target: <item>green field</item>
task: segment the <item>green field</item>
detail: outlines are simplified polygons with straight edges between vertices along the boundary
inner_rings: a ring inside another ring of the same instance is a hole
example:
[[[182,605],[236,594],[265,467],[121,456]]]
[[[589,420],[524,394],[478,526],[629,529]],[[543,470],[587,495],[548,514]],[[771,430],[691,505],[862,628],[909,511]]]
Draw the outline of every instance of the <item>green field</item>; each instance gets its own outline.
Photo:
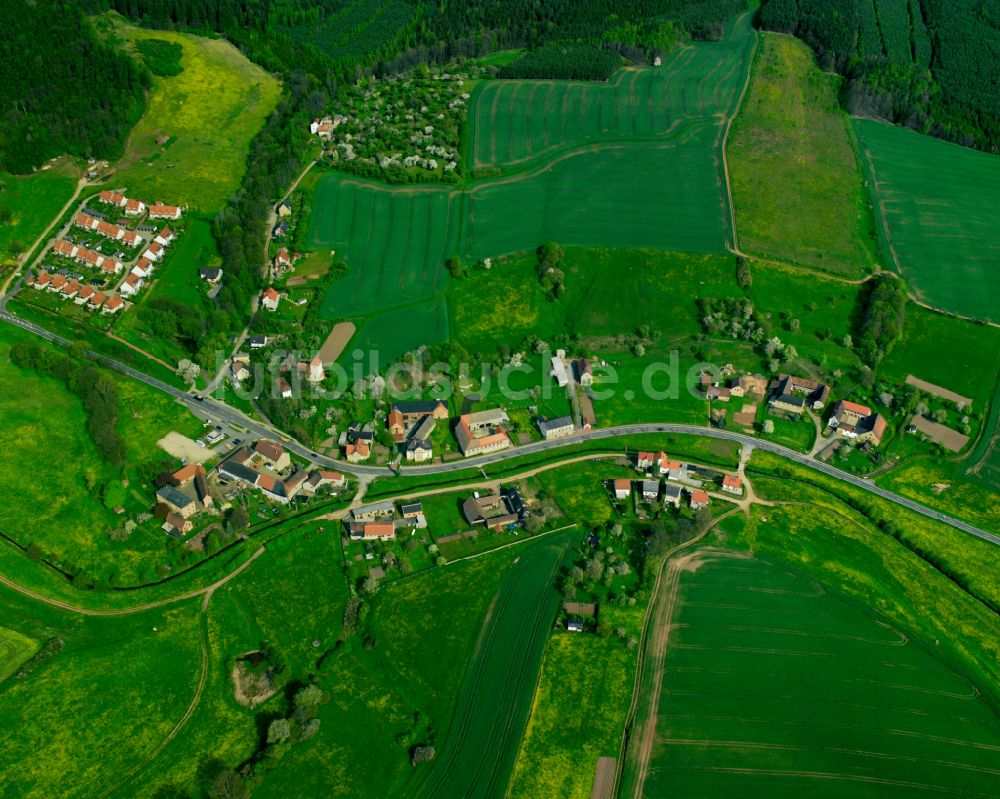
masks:
[[[197,606],[195,602],[165,610],[111,619],[89,618],[51,610],[3,590],[1,598],[5,609],[5,625],[15,626],[22,635],[32,635],[47,643],[37,655],[41,662],[28,661],[24,666],[29,676],[0,683],[0,767],[4,775],[4,793],[20,797],[94,797],[111,788],[130,770],[139,766],[165,739],[194,698],[201,668]]]
[[[930,796],[942,792],[987,796],[995,782],[992,767],[1000,740],[1000,729],[989,694],[934,649],[897,626],[833,593],[816,581],[766,558],[745,558],[724,551],[710,553],[682,575],[660,697],[655,748],[642,794],[649,797],[743,795],[792,796],[818,790],[825,796],[857,796],[861,790],[882,795]]]
[[[573,533],[561,533],[519,550],[519,559],[507,572],[491,604],[490,611],[470,661],[449,734],[416,796],[423,797],[503,797],[517,754],[517,748],[527,720],[545,642],[560,600],[553,584],[569,547],[576,537]]]
[[[855,120],[853,124],[867,169],[889,261],[897,264],[917,297],[932,306],[976,318],[996,320],[1000,315],[1000,293],[994,268],[1000,257],[1000,218],[992,207],[1000,191],[1000,157],[969,149],[906,129],[868,120]]]
[[[47,168],[27,176],[15,176],[0,172],[0,212],[8,208],[11,214],[9,221],[0,225],[0,265],[32,244],[73,194],[79,177],[79,170],[69,158],[63,158]]]
[[[11,364],[7,355],[11,343],[35,338],[6,324],[0,332],[0,384],[17,387],[17,391],[0,391],[0,417],[6,422],[0,430],[0,447],[9,454],[0,468],[0,530],[23,546],[35,544],[65,565],[73,564],[91,574],[128,583],[155,576],[155,566],[164,560],[168,540],[159,528],[146,525],[137,530],[127,542],[111,542],[106,533],[109,528],[124,521],[102,503],[101,494],[107,484],[123,475],[102,459],[85,428],[85,414],[81,402],[59,380],[19,369]],[[124,475],[134,477],[144,464],[161,457],[169,459],[155,443],[172,430],[195,436],[202,426],[182,407],[163,394],[136,381],[116,376],[120,400],[120,430],[126,442],[128,463]],[[134,483],[125,500],[129,516],[152,508],[153,484]],[[26,474],[44,465],[46,480],[26,479]],[[24,558],[25,568],[40,568]]]
[[[597,758],[605,756],[617,758],[622,728],[629,709],[637,654],[618,635],[557,632],[550,636],[529,721],[508,795],[514,799],[541,797],[559,797],[563,799],[587,799],[590,795]],[[601,607],[601,616],[609,631],[624,629],[627,635],[639,636],[644,613],[638,608]]]
[[[40,644],[14,630],[0,628],[0,683],[16,672],[20,666],[38,650]]]
[[[125,155],[115,166],[110,185],[128,187],[129,192],[146,200],[184,205],[207,214],[215,214],[236,191],[245,172],[249,144],[277,103],[281,92],[280,82],[251,62],[226,40],[163,30],[146,30],[129,24],[115,14],[97,19],[98,29],[131,42],[152,37],[181,45],[181,74],[169,78],[153,77],[153,89],[147,99],[147,110],[131,134]],[[161,137],[167,137],[165,144],[156,144]]]
[[[866,274],[875,260],[875,241],[868,196],[863,187],[848,122],[839,104],[840,77],[820,70],[809,48],[795,37],[763,32],[753,68],[751,87],[730,130],[727,151],[739,244],[747,252],[850,276]]]
[[[443,261],[455,253],[471,261],[529,249],[550,238],[568,245],[654,248],[699,252],[722,252],[728,239],[729,215],[723,192],[720,145],[724,120],[732,113],[746,74],[754,39],[748,14],[734,20],[724,41],[681,47],[663,68],[625,70],[609,85],[517,81],[487,83],[475,91],[470,110],[469,150],[477,161],[488,157],[495,173],[469,182],[463,189],[392,187],[332,173],[321,178],[315,188],[308,237],[309,249],[334,249],[350,266],[350,275],[332,285],[323,310],[331,318],[365,318],[370,328],[366,341],[385,350],[397,350],[400,331],[418,329],[409,317],[428,325],[413,341],[432,344],[448,336],[439,317],[430,325],[428,302],[441,295],[447,279]],[[553,102],[567,113],[551,114]],[[371,317],[400,320],[377,324]]]

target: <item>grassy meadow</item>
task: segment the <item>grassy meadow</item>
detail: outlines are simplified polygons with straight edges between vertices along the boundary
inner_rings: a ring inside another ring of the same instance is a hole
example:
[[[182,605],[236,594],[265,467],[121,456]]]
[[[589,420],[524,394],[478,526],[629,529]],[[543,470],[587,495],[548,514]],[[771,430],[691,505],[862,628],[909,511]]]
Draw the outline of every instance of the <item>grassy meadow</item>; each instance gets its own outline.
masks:
[[[113,787],[126,772],[139,766],[163,741],[194,697],[200,673],[200,654],[197,603],[191,602],[169,609],[116,618],[93,618],[53,611],[0,588],[5,611],[4,624],[24,636],[30,636],[44,645],[22,668],[26,676],[9,678],[0,684],[0,760],[6,793],[22,797],[94,797]],[[95,702],[95,697],[113,697],[113,701]]]
[[[85,429],[86,417],[80,400],[57,379],[22,370],[10,363],[7,354],[12,343],[22,339],[35,340],[28,334],[6,325],[0,333],[0,384],[19,387],[16,392],[0,392],[0,417],[6,422],[0,430],[0,447],[13,456],[6,458],[0,472],[0,530],[24,547],[35,544],[64,566],[71,563],[89,573],[125,584],[155,577],[155,566],[164,560],[168,541],[158,527],[141,526],[127,542],[112,542],[106,531],[123,520],[100,501],[105,487],[152,460],[170,459],[155,443],[171,430],[195,436],[202,426],[181,406],[161,393],[138,382],[114,374],[121,404],[119,425],[126,444],[128,464],[123,473],[105,463]],[[127,493],[125,507],[130,516],[151,509],[153,502],[153,485],[133,484]],[[45,480],[27,478],[36,469],[45,469]]]
[[[64,157],[32,175],[18,176],[0,172],[0,215],[10,211],[10,218],[0,224],[0,265],[20,254],[39,236],[73,194],[81,172],[69,157]]]
[[[147,111],[132,132],[124,157],[116,164],[109,182],[145,199],[183,205],[206,214],[215,214],[236,191],[245,171],[249,143],[277,103],[282,88],[276,79],[248,60],[233,45],[221,38],[209,38],[171,31],[143,29],[129,24],[117,15],[110,14],[96,19],[97,29],[112,38],[132,44],[144,39],[159,39],[181,45],[181,73],[172,77],[153,77],[154,86],[147,100]]]
[[[739,243],[749,253],[808,266],[836,274],[855,277],[868,273],[875,262],[875,235],[868,195],[864,189],[848,122],[839,102],[840,78],[819,68],[808,46],[794,37],[763,32],[753,66],[751,86],[729,132],[727,151]]]
[[[929,305],[974,318],[997,320],[1000,315],[1000,294],[995,275],[995,265],[1000,256],[1000,219],[992,205],[1000,192],[1000,157],[973,150],[897,127],[869,120],[852,121],[865,165],[889,262],[896,263],[916,296]]]

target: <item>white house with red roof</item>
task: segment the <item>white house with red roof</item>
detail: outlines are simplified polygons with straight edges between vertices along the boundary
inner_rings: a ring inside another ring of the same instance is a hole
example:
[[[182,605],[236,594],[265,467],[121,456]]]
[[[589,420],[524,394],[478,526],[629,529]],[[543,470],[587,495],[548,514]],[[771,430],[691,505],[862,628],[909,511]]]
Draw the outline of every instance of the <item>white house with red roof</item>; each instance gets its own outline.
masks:
[[[119,288],[120,294],[125,297],[131,297],[138,293],[145,284],[142,278],[132,273],[130,273],[121,284]]]
[[[166,205],[159,203],[155,203],[149,207],[149,215],[150,219],[171,219],[175,220],[181,218],[182,212],[180,208],[175,206]]]
[[[126,199],[124,206],[126,216],[134,217],[142,215],[146,210],[146,204],[139,200],[130,198],[131,199]]]
[[[102,191],[99,196],[101,202],[118,207],[124,207],[127,201],[126,197],[120,193],[109,191]]]
[[[738,495],[742,495],[742,485],[741,478],[737,475],[726,474],[724,475],[721,488],[725,492]]]
[[[273,287],[269,287],[261,294],[261,302],[263,307],[271,311],[275,311],[277,309],[280,302],[281,296]]]
[[[117,295],[112,295],[106,302],[101,310],[102,313],[114,314],[123,308],[124,302],[121,297]]]
[[[174,240],[175,236],[169,227],[165,227],[154,237],[154,242],[163,247],[167,246]]]
[[[828,423],[829,427],[836,431],[837,435],[863,443],[870,443],[878,447],[884,435],[887,425],[885,418],[867,406],[845,400],[841,400],[835,405]]]
[[[143,257],[151,261],[157,261],[162,257],[164,252],[162,245],[154,241],[143,253]]]

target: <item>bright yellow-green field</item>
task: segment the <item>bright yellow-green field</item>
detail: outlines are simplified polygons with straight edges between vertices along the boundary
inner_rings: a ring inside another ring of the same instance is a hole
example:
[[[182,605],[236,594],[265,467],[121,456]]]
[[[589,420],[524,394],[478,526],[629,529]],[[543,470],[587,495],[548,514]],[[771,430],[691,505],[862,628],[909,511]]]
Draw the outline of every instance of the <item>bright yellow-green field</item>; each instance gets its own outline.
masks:
[[[133,131],[124,154],[109,182],[115,186],[123,186],[147,200],[189,205],[193,209],[209,213],[217,211],[236,190],[244,174],[249,144],[277,103],[281,89],[278,80],[246,59],[230,42],[169,31],[146,30],[130,25],[113,13],[97,19],[98,29],[131,42],[152,38],[178,43],[183,49],[181,74],[170,78],[153,77],[154,87],[148,98],[146,112]],[[157,145],[158,138],[169,137],[164,145]]]
[[[806,44],[789,36],[762,33],[753,68],[751,85],[730,131],[727,150],[737,230],[741,247],[750,253],[798,263],[839,274],[857,276],[869,271],[875,259],[871,216],[847,122],[838,100],[840,78],[821,71]]]

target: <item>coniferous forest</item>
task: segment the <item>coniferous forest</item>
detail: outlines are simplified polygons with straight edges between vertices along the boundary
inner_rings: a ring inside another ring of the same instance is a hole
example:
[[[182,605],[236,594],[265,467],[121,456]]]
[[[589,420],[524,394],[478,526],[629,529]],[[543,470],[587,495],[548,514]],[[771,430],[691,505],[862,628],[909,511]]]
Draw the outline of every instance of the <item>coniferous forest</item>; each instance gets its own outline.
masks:
[[[92,156],[113,157],[121,153],[123,143],[144,109],[144,92],[149,84],[149,75],[132,58],[101,43],[76,3],[57,0],[37,0],[31,3],[0,2],[0,75],[0,107],[4,111],[0,128],[0,166],[14,173],[27,173],[54,156],[65,153],[86,157]]]
[[[887,119],[935,136],[990,151],[1000,149],[1000,0],[765,0],[760,13],[760,24],[766,29],[795,34],[813,47],[822,67],[838,71],[847,78],[844,101],[850,113]]]

